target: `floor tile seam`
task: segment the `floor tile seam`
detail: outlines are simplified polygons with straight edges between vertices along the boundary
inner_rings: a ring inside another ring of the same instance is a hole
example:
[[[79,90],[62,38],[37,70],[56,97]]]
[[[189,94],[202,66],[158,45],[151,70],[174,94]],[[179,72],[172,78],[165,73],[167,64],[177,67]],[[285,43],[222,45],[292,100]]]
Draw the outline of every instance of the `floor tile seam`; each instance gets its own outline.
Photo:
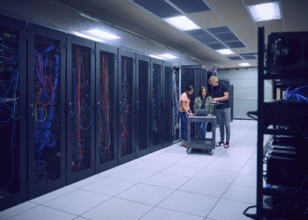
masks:
[[[101,205],[109,201],[115,197],[113,196],[108,196],[111,197],[102,202],[98,204],[86,211],[81,214],[77,215],[80,217],[87,218],[83,216],[85,214],[96,208]]]
[[[42,203],[39,203],[33,202],[31,200],[27,200],[30,202],[31,201],[31,202],[39,205],[42,205],[48,203],[57,199],[65,196],[75,191],[79,190],[79,187],[78,189],[76,188],[70,187],[73,189],[75,189],[71,191],[60,195],[60,196],[57,197]],[[47,194],[43,195],[41,196],[46,196]],[[64,188],[59,188],[62,189]],[[51,191],[50,193],[52,193]],[[36,199],[35,197],[34,199]]]
[[[233,180],[224,192],[221,196],[222,199],[225,194],[233,184],[235,180],[240,174],[240,173],[244,168],[248,162],[250,160],[248,159],[247,161],[237,173],[237,174]],[[250,156],[250,157],[251,158],[253,155]]]
[[[36,203],[35,203],[31,202],[37,206],[33,207],[32,207],[21,212],[17,214],[15,214],[10,217],[5,219],[6,220],[8,220],[14,218],[16,216],[23,214],[28,211],[38,207],[39,206],[41,205]],[[14,206],[10,208],[16,207]],[[5,211],[4,209],[3,211]]]
[[[76,216],[75,217],[75,218],[80,214],[75,214],[70,212],[61,210],[53,207],[48,206],[44,204],[41,204],[40,206],[54,210],[64,213],[72,215]]]
[[[188,191],[181,189],[179,189],[176,191],[188,193],[196,195],[209,197],[219,200],[220,197],[218,196],[211,195],[199,193],[190,191]]]

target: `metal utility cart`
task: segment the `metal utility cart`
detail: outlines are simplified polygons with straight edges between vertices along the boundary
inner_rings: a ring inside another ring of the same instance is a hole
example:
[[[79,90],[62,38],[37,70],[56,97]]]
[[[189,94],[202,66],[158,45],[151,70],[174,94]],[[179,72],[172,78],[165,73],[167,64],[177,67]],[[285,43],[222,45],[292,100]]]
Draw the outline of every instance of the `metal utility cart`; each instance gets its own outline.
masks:
[[[192,149],[196,149],[207,150],[210,155],[213,155],[216,143],[215,144],[216,134],[216,116],[190,116],[186,119],[188,119],[187,134],[187,152],[189,155],[192,151]],[[194,121],[194,123],[199,122],[205,122],[212,123],[212,138],[206,138],[204,139],[192,137],[191,132],[191,126]]]

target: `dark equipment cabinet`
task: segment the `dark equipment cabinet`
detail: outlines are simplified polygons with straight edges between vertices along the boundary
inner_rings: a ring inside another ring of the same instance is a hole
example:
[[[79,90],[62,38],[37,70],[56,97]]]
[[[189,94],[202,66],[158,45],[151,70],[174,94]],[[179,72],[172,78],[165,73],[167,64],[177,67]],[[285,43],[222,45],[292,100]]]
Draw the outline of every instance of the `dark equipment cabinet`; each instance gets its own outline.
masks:
[[[127,162],[136,158],[135,139],[135,107],[136,109],[135,100],[135,53],[120,49],[118,54],[119,58],[119,64],[118,91],[118,150],[118,154],[119,164]]]
[[[137,81],[136,88],[136,149],[137,157],[139,157],[150,153],[150,106],[151,105],[150,100],[150,57],[138,54],[136,56],[136,83]]]
[[[257,214],[256,219],[261,220],[276,219],[291,220],[295,219],[300,220],[308,219],[308,162],[307,158],[308,152],[308,127],[307,123],[308,119],[308,46],[308,32],[289,32],[273,33],[268,36],[268,43],[266,53],[266,66],[264,66],[264,28],[259,26],[258,33],[258,129],[257,154]],[[286,94],[284,99],[277,98],[276,93],[273,98],[278,100],[268,101],[264,101],[264,83],[266,80],[271,81],[276,89],[284,90]],[[271,135],[269,141],[264,144],[264,135]]]
[[[26,23],[0,15],[0,92],[1,96],[0,103],[0,128],[1,136],[0,159],[0,171],[1,175],[0,182],[0,211],[22,202],[26,201],[26,140],[26,115],[25,113],[26,103],[26,44],[25,35]]]
[[[117,82],[117,73],[118,63],[116,58],[117,54],[117,48],[112,46],[107,45],[100,43],[96,43],[96,90],[96,131],[95,135],[96,139],[96,173],[101,172],[117,165],[117,134],[115,129],[117,126],[115,110],[116,112]]]
[[[70,183],[83,179],[95,173],[95,141],[94,137],[95,133],[95,113],[94,109],[95,83],[95,42],[71,35],[67,35],[67,182]]]
[[[172,134],[172,83],[173,65],[164,61],[163,62],[163,71],[162,102],[162,114],[163,120],[162,118],[163,124],[163,147],[167,147],[171,145],[172,145],[173,141]]]
[[[151,132],[150,130],[151,138],[151,152],[157,151],[158,150],[162,148],[163,140],[162,134],[163,130],[162,117],[162,72],[163,68],[162,65],[162,61],[154,58],[151,58],[151,75],[150,73],[151,79],[151,121],[150,126]]]
[[[177,68],[174,67],[172,75],[172,136],[173,142],[176,142],[179,138],[179,116],[178,112],[179,106],[179,69],[181,69],[177,67]]]
[[[198,65],[189,65],[185,66],[182,66],[181,85],[181,94],[186,91],[186,87],[191,84],[194,88],[194,92],[190,97],[190,107],[193,112],[193,107],[195,98],[198,97],[199,89],[200,91],[201,86],[206,86],[207,84],[206,80],[207,78],[207,73],[205,69],[202,66]]]
[[[28,103],[29,107],[28,126],[28,198],[33,198],[58,188],[65,185],[65,114],[64,109],[65,95],[65,33],[63,33],[32,24],[28,24],[29,35],[28,44]]]

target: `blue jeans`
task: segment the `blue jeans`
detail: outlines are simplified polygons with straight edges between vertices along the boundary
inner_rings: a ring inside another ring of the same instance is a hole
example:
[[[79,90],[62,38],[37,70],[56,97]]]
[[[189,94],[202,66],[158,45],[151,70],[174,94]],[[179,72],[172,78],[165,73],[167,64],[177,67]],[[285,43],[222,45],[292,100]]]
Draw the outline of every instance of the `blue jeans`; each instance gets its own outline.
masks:
[[[202,123],[198,123],[197,127],[199,128],[199,138],[205,138],[206,136],[207,126],[208,122],[200,122]]]
[[[187,141],[187,114],[184,112],[179,112],[179,114],[181,121],[181,139]]]

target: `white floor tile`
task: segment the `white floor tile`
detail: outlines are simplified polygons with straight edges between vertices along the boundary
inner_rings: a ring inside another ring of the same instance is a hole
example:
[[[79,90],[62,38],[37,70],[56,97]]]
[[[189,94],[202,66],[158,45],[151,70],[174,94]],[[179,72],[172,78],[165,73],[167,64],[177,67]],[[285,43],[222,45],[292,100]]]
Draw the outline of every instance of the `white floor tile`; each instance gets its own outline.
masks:
[[[78,218],[74,218],[73,220],[90,220],[88,218],[80,217],[76,217]]]
[[[41,219],[48,220],[53,220],[57,219],[66,220],[70,220],[75,218],[78,217],[71,214],[63,212],[50,208],[42,206],[38,206],[34,208],[27,211],[10,219],[13,220],[43,220]]]
[[[236,178],[233,183],[233,184],[238,185],[252,187],[256,187],[256,174],[255,176],[251,175],[244,174],[240,173]]]
[[[114,178],[108,177],[106,177],[106,178],[82,188],[84,190],[96,193],[112,196],[114,196],[120,193],[136,184],[135,182],[128,181]]]
[[[206,219],[225,220],[246,220],[251,219],[243,215],[243,211],[249,206],[252,204],[227,200],[225,199],[221,199],[207,217],[209,217]]]
[[[97,175],[105,177],[106,176],[110,176],[115,174],[126,169],[127,169],[127,167],[120,165],[121,166],[117,166],[108,170],[102,172],[97,174]]]
[[[157,207],[153,209],[140,219],[141,220],[204,220],[204,218],[202,217],[188,214],[170,210],[162,208]]]
[[[83,180],[77,182],[69,185],[70,187],[78,189],[88,185],[95,182],[100,180],[104,178],[104,177],[99,175],[95,175],[93,176],[92,176]]]
[[[214,161],[214,159],[209,157],[198,158],[192,157],[187,157],[181,160],[176,163],[178,165],[182,165],[192,167],[203,168],[207,166],[212,162]]]
[[[189,178],[187,177],[171,175],[168,174],[158,173],[144,181],[143,182],[143,183],[156,186],[168,188],[173,189],[177,189],[185,183]]]
[[[0,212],[0,219],[5,220],[10,218],[14,216],[24,212],[38,206],[38,205],[31,202],[25,202],[21,204],[20,204],[5,210]]]
[[[242,186],[236,185],[231,185],[227,191],[225,193],[222,198],[242,202],[254,204],[256,203],[256,188]]]
[[[241,174],[249,175],[254,176],[258,175],[257,174],[256,162],[254,162],[253,166],[252,164],[248,162],[243,168],[240,173]]]
[[[77,189],[75,189],[69,186],[67,186],[49,193],[44,195],[31,200],[30,201],[34,203],[40,204],[44,204],[45,203],[53,200],[54,199],[58,198],[71,192]]]
[[[191,177],[195,175],[202,170],[200,169],[202,168],[188,166],[176,164],[172,165],[160,172],[163,173],[175,175],[182,176]]]
[[[229,186],[229,184],[207,180],[202,180],[194,178],[193,178],[190,180],[181,187],[180,190],[188,192],[210,196],[218,197],[218,198],[222,196]]]
[[[177,191],[157,206],[164,208],[187,213],[204,217],[207,216],[210,211],[214,206],[217,201],[217,199],[212,197],[190,193],[185,192]]]
[[[173,162],[165,161],[156,162],[152,161],[142,161],[142,162],[136,165],[132,166],[132,168],[140,169],[145,170],[156,172],[159,172],[163,170],[173,164]]]
[[[233,182],[237,174],[237,173],[230,172],[224,171],[215,170],[203,169],[201,172],[194,176],[194,178],[199,179],[206,180],[210,180],[218,182],[226,183],[230,183],[229,184]]]
[[[148,185],[143,184],[139,184],[135,186],[116,196],[120,198],[121,198],[133,201],[151,205],[156,205],[172,193],[174,192],[174,190]]]
[[[86,213],[81,216],[88,218],[92,220],[102,220],[100,219],[109,220],[136,220],[143,216],[146,213],[154,207],[152,206],[151,206],[134,202],[120,199],[116,198],[112,198],[112,199],[100,205]]]
[[[219,162],[213,161],[215,162],[211,163],[208,167],[207,165],[207,169],[212,170],[216,170],[232,172],[239,172],[242,168],[245,165],[235,163],[231,163]]]
[[[77,215],[80,215],[85,212],[91,209],[104,202],[110,198],[109,196],[101,195],[96,193],[88,192],[81,190],[77,190],[75,191],[70,193],[66,195],[52,201],[45,204],[45,206],[59,210]]]
[[[140,182],[155,174],[157,172],[145,170],[133,168],[132,167],[128,168],[115,174],[109,177],[122,179],[134,182]]]

